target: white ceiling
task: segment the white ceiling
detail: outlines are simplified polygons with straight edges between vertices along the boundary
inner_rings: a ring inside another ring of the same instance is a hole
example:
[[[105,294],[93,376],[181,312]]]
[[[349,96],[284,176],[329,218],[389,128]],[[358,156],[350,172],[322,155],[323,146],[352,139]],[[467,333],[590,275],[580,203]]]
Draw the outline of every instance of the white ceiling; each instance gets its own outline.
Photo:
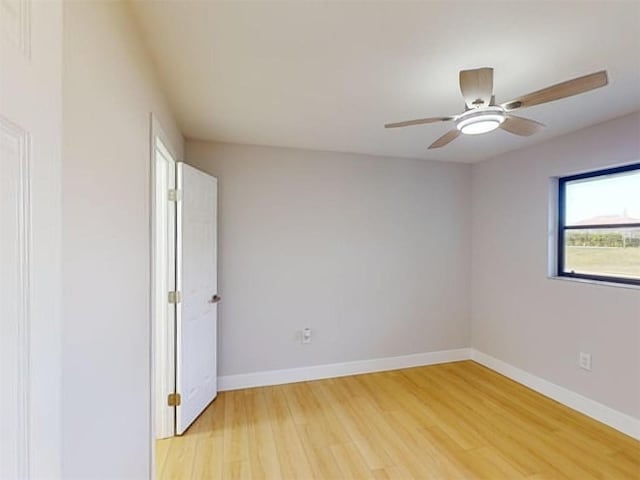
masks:
[[[600,2],[540,1],[519,2],[451,1],[443,2],[255,2],[135,1],[134,8],[181,128],[186,138],[468,162],[473,162],[636,111],[640,109],[640,2],[604,1]],[[500,130],[482,136],[464,136],[440,150],[426,150],[429,144],[452,127],[450,123],[385,130],[384,123],[423,117],[461,113],[463,104],[458,85],[458,70],[491,65],[495,69],[494,90],[499,103],[540,88],[602,69],[608,69],[610,82],[608,87],[564,100],[519,111],[518,115],[532,118],[548,125],[543,133],[527,138],[514,136]]]

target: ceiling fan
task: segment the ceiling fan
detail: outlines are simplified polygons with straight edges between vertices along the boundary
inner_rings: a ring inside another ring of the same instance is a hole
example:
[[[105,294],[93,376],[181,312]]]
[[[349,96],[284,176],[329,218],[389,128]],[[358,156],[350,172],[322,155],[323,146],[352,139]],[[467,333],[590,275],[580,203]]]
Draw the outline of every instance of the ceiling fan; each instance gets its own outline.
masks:
[[[536,121],[513,115],[509,112],[519,109],[550,102],[583,93],[607,85],[608,79],[606,70],[576,78],[524,95],[510,101],[496,105],[493,93],[493,68],[486,67],[460,71],[459,77],[460,89],[465,102],[465,111],[457,115],[419,119],[395,123],[386,124],[384,128],[393,128],[449,121],[455,122],[455,128],[446,133],[430,145],[428,149],[441,148],[454,140],[461,134],[483,134],[499,128],[516,135],[529,136],[541,130],[545,125]]]

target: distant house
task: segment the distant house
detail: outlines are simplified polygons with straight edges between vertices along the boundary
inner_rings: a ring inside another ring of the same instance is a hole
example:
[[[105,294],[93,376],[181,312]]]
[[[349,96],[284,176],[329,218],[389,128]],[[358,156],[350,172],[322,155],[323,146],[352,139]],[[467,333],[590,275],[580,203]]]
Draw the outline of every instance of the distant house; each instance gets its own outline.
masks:
[[[572,246],[595,247],[636,247],[640,246],[640,218],[629,217],[625,211],[622,215],[606,215],[593,217],[572,223],[573,226],[584,226],[585,229],[575,230],[567,235],[567,245]],[[626,224],[630,227],[625,228]]]
[[[581,220],[572,224],[574,225],[597,225],[636,224],[640,224],[640,218],[629,217],[626,212],[621,215],[612,215],[598,216],[587,219]]]

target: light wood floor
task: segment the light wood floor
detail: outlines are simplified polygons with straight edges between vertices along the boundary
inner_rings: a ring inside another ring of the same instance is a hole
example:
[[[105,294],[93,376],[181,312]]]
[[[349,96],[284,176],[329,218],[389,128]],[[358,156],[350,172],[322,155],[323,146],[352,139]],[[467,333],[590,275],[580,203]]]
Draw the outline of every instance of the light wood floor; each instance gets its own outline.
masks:
[[[221,393],[184,436],[157,442],[158,479],[361,479],[456,479],[461,478],[504,479],[640,479],[640,443],[470,361],[380,373]]]

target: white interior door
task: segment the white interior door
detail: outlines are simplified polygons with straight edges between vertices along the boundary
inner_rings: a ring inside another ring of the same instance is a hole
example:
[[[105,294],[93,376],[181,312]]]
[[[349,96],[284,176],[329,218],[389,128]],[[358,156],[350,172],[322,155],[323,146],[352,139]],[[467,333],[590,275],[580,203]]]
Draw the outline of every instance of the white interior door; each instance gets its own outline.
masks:
[[[60,312],[61,284],[61,173],[62,109],[61,98],[62,4],[58,1],[1,0],[0,5],[0,386],[0,479],[60,478],[61,398],[61,317]]]
[[[176,390],[182,399],[176,409],[176,434],[182,434],[197,417],[217,395],[217,303],[219,299],[217,288],[217,179],[183,163],[178,163],[178,185],[183,197],[178,204],[178,222],[177,251],[178,257],[177,282],[181,297],[177,310],[176,355]]]

